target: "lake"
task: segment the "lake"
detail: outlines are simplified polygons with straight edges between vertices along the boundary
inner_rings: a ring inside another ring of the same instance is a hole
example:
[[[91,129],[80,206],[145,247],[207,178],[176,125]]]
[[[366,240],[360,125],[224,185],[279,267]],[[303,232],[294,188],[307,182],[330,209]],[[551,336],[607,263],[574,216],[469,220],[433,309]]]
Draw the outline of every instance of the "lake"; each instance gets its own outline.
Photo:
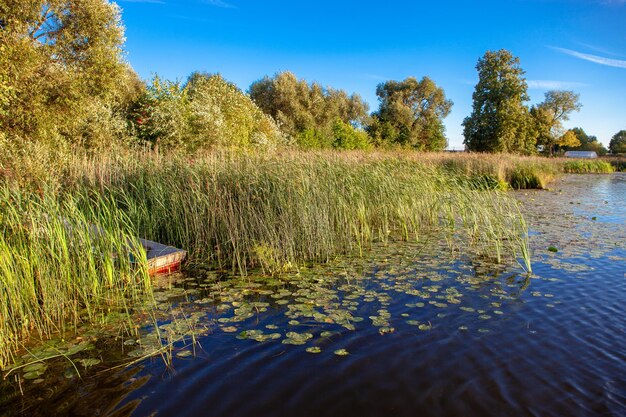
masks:
[[[400,243],[378,248],[361,258],[351,258],[302,269],[299,274],[278,279],[264,277],[235,279],[209,272],[182,278],[173,288],[156,293],[168,315],[180,317],[177,321],[161,323],[161,335],[186,335],[187,348],[178,342],[169,368],[160,357],[144,360],[130,367],[92,373],[80,381],[60,378],[61,382],[28,389],[26,398],[17,396],[0,409],[4,414],[57,415],[260,416],[613,416],[626,416],[626,174],[571,175],[554,182],[549,191],[521,191],[512,193],[522,202],[529,227],[534,272],[528,276],[520,265],[494,266],[489,260],[466,257],[437,236],[414,243]],[[147,325],[143,339],[126,341],[116,360],[141,355],[143,347],[155,341],[154,331]],[[198,338],[194,352],[191,346],[191,332]]]

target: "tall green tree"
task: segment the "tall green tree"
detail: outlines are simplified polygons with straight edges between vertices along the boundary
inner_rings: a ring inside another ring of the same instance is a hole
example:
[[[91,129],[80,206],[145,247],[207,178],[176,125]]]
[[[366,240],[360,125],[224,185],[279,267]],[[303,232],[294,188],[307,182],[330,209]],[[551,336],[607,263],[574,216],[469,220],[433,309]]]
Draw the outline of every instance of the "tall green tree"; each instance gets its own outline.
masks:
[[[626,130],[621,130],[615,134],[611,139],[609,145],[609,150],[614,154],[621,154],[626,153]]]
[[[378,144],[393,144],[425,151],[436,151],[445,149],[447,145],[443,120],[449,114],[453,104],[451,100],[446,99],[444,90],[436,85],[429,77],[424,77],[419,81],[413,77],[409,77],[402,81],[388,81],[378,85],[376,92],[380,102],[379,110],[374,115],[369,131]]]
[[[468,150],[480,152],[508,152],[525,154],[534,153],[536,141],[536,134],[529,111],[524,102],[529,100],[524,73],[520,66],[519,58],[513,56],[509,51],[503,49],[498,51],[488,51],[478,61],[476,68],[478,72],[479,80],[472,97],[473,101],[473,107],[471,115],[464,120],[464,142]]]
[[[79,142],[101,140],[109,134],[94,135],[94,129],[108,129],[117,130],[125,123],[120,109],[127,105],[125,101],[135,99],[141,88],[133,72],[124,62],[122,49],[124,29],[122,25],[118,5],[105,0],[3,0],[0,6],[0,130],[17,140],[61,138]]]
[[[309,83],[302,79],[298,79],[292,72],[283,72],[270,77],[266,77],[253,83],[250,87],[249,92],[251,98],[263,111],[277,121],[282,130],[289,136],[295,138],[306,147],[330,147],[335,142],[333,130],[336,120],[349,124],[356,128],[363,126],[368,121],[368,107],[358,94],[349,95],[346,91],[323,87],[317,83]]]
[[[545,93],[545,98],[543,102],[531,108],[531,114],[535,122],[538,133],[537,144],[542,145],[547,152],[552,156],[555,146],[559,145],[560,139],[564,136],[563,127],[563,121],[569,120],[570,114],[574,111],[579,111],[582,106],[579,100],[579,95],[571,91],[557,90],[552,90]]]

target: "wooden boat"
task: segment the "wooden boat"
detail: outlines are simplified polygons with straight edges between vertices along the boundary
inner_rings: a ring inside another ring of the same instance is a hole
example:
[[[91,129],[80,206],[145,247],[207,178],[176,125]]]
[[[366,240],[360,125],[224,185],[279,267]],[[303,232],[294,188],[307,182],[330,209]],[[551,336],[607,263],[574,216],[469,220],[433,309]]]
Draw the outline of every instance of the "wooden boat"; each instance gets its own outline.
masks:
[[[170,246],[165,245],[152,241],[144,239],[139,239],[141,243],[146,251],[148,266],[148,271],[151,276],[158,274],[166,274],[178,271],[187,254],[186,251]]]

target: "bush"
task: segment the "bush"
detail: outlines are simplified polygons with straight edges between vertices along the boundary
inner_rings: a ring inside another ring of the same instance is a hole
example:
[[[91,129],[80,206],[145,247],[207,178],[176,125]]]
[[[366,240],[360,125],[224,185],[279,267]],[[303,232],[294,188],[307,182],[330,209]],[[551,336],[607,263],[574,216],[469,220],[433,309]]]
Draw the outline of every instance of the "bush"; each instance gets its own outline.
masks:
[[[343,122],[339,119],[336,119],[333,125],[333,147],[338,149],[353,150],[365,150],[371,148],[371,142],[366,132],[356,129],[350,124]]]
[[[274,121],[266,115],[238,88],[218,75],[193,73],[184,86],[179,82],[172,82],[155,77],[148,89],[137,111],[136,123],[141,138],[151,143],[156,147],[184,149],[190,151],[220,147],[246,148],[252,146],[274,147],[287,142]]]

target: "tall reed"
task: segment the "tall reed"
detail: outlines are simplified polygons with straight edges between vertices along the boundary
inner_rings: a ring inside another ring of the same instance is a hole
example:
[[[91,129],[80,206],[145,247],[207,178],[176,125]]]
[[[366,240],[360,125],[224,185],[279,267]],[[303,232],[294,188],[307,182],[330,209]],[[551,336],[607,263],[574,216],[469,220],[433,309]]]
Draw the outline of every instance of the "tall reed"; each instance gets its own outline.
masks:
[[[0,367],[11,362],[13,353],[31,338],[38,340],[73,331],[84,321],[97,322],[103,319],[109,309],[127,309],[129,302],[140,297],[151,285],[147,274],[145,254],[140,248],[127,216],[117,209],[112,201],[100,196],[66,195],[62,199],[5,186],[0,188]],[[131,265],[131,256],[136,261]]]
[[[123,309],[150,291],[150,282],[145,271],[145,255],[136,243],[139,236],[189,250],[190,261],[246,275],[251,267],[260,267],[273,274],[305,261],[323,261],[346,252],[365,254],[374,242],[387,242],[392,239],[422,239],[434,231],[442,232],[452,248],[459,248],[470,256],[487,256],[495,261],[518,260],[530,271],[525,224],[514,199],[493,187],[488,178],[470,178],[460,170],[426,162],[412,154],[372,153],[312,153],[292,152],[269,154],[216,153],[190,158],[179,155],[163,156],[128,152],[124,154],[76,156],[43,178],[36,176],[32,186],[14,179],[19,174],[13,170],[0,181],[0,365],[8,363],[13,353],[30,336],[44,338],[76,327],[79,322],[98,322],[108,308]],[[139,268],[131,263],[131,258],[140,259]]]
[[[180,157],[148,158],[129,165],[111,161],[107,165],[101,161],[81,169],[82,177],[75,178],[71,186],[105,193],[115,200],[143,236],[189,249],[192,260],[245,274],[249,266],[271,267],[308,260],[323,261],[339,253],[365,250],[375,241],[385,241],[391,237],[413,239],[430,230],[441,229],[470,234],[475,245],[466,245],[471,252],[488,244],[502,247],[502,253],[518,253],[522,241],[512,238],[525,233],[513,217],[520,216],[512,199],[486,185],[469,188],[460,175],[451,175],[439,169],[402,155],[350,153],[295,153],[273,155],[212,154],[206,157],[189,160]]]

